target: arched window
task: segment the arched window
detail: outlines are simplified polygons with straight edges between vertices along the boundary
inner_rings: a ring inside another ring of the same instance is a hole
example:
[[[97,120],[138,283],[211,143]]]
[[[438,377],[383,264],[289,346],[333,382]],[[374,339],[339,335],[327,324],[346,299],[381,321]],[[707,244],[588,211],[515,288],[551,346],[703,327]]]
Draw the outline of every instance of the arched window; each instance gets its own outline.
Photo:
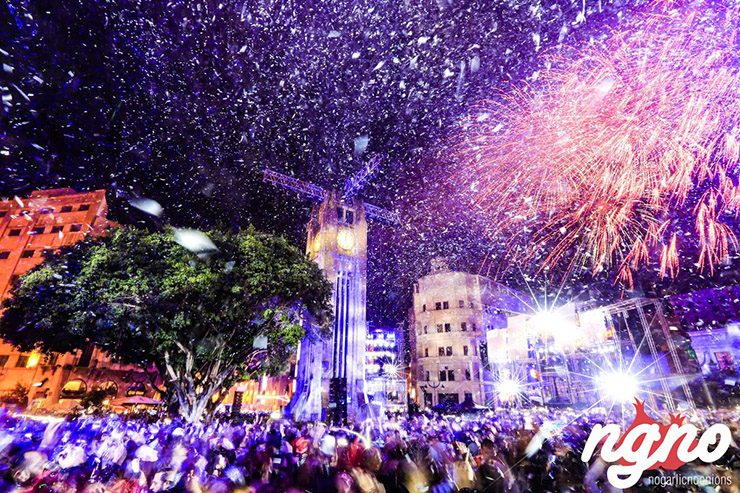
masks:
[[[146,385],[142,382],[133,382],[126,391],[126,396],[130,397],[133,396],[143,396],[146,392]]]
[[[106,395],[113,398],[117,396],[118,391],[118,387],[116,383],[112,380],[101,381],[96,383],[93,388],[95,390],[101,390],[105,391]]]
[[[87,385],[84,380],[80,379],[74,379],[67,382],[64,386],[61,391],[61,398],[79,398],[83,396],[87,390]]]

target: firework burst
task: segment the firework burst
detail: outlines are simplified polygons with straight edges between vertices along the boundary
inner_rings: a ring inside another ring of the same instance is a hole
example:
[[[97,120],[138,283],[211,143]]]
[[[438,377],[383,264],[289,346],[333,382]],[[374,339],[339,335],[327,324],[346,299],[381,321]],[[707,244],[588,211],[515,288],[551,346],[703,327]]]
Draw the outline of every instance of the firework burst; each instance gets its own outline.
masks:
[[[740,202],[738,183],[738,119],[740,115],[740,51],[737,21],[740,7],[729,1],[724,3],[695,2],[689,7],[680,2],[656,4],[641,20],[615,33],[602,45],[589,47],[572,55],[550,56],[551,68],[531,85],[510,91],[494,102],[485,102],[463,125],[460,153],[464,167],[458,176],[474,194],[474,201],[491,219],[491,232],[508,236],[509,261],[535,262],[541,269],[564,265],[567,273],[575,267],[589,267],[594,274],[606,269],[614,269],[617,280],[631,286],[634,270],[654,262],[662,276],[675,276],[680,269],[679,254],[693,243],[699,268],[711,270],[738,247],[732,225]]]

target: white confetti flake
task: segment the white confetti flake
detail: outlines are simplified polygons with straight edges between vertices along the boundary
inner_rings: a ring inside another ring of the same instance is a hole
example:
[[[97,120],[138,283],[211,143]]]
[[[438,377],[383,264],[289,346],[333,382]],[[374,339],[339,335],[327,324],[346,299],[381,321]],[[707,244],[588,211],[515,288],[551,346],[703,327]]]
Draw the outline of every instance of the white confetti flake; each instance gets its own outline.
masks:
[[[146,213],[157,217],[161,216],[163,211],[163,207],[156,201],[152,199],[146,198],[136,198],[129,201],[131,206]]]
[[[201,256],[210,254],[218,251],[217,247],[207,235],[197,230],[189,229],[175,229],[174,234],[174,241],[188,250]]]
[[[253,348],[258,349],[266,349],[268,345],[268,339],[266,335],[259,335],[253,339]]]
[[[369,141],[369,136],[363,135],[355,138],[354,143],[354,154],[358,156],[363,154],[367,148]]]

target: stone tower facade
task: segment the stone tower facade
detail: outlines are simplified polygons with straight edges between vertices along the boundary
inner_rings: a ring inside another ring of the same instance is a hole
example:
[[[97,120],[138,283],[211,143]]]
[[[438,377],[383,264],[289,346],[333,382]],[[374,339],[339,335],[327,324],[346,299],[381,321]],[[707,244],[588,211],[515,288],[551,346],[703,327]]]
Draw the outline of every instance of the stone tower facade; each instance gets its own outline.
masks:
[[[301,345],[298,358],[296,394],[289,408],[297,420],[312,420],[326,418],[332,421],[355,420],[360,418],[366,403],[364,391],[366,334],[367,225],[363,201],[358,199],[347,201],[341,200],[335,192],[329,192],[322,203],[313,208],[307,234],[307,253],[320,267],[334,287],[333,299],[334,313],[332,335],[324,340],[307,337]]]
[[[415,345],[415,353],[412,359],[412,380],[420,406],[426,408],[446,403],[452,406],[471,399],[476,405],[486,406],[492,393],[492,379],[488,367],[486,332],[506,327],[508,315],[512,313],[524,313],[528,311],[529,301],[527,297],[483,276],[450,270],[444,258],[434,258],[431,263],[430,273],[419,279],[414,286],[413,301],[413,326]]]

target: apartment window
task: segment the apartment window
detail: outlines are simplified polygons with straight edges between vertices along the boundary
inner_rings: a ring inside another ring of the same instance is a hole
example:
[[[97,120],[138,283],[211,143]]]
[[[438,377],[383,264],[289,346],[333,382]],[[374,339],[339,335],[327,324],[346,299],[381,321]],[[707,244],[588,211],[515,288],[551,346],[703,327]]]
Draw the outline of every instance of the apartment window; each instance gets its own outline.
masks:
[[[10,257],[9,256],[10,252],[8,251],[4,251],[0,252],[0,260],[6,259]]]
[[[459,308],[463,308],[465,307],[465,303],[464,300],[459,300],[458,302],[458,306]]]
[[[78,210],[81,211],[86,211],[90,210],[90,204],[83,204],[81,205],[80,205]]]
[[[464,356],[468,356],[469,349],[467,345],[466,345],[464,346],[463,347],[463,354]]]
[[[429,381],[430,379],[430,373],[431,372],[427,371],[425,373],[425,381]]]
[[[476,357],[478,353],[477,351],[477,347],[475,344],[473,347],[473,353]]]
[[[5,217],[7,213],[7,211],[0,211],[0,218]]]
[[[34,250],[24,250],[21,255],[21,258],[29,258],[33,257],[34,253]]]
[[[467,391],[464,395],[465,400],[467,400],[472,401],[473,399],[472,393],[467,393]]]
[[[436,327],[437,333],[441,333],[443,332],[443,328],[442,324],[437,324]]]
[[[426,304],[423,304],[422,309],[423,312],[426,312]]]
[[[450,381],[455,381],[455,377],[454,370],[448,370],[447,373],[447,380]]]
[[[474,303],[475,302],[471,301],[469,303],[469,308],[475,308]]]
[[[451,332],[451,324],[449,323],[445,323],[444,326],[444,331],[447,332]]]
[[[449,303],[448,301],[444,301],[443,304],[443,309],[449,309]]]
[[[471,373],[469,369],[466,369],[465,372],[465,379],[468,381],[472,380],[471,379]]]
[[[435,305],[435,310],[441,310],[442,308],[442,303],[440,302],[436,302]]]
[[[11,229],[7,235],[12,237],[15,236],[20,236],[21,230],[22,229]]]
[[[419,292],[419,286],[420,285],[416,284],[414,286],[415,293],[418,294]]]
[[[445,356],[445,348],[443,347],[438,347],[438,355],[441,356]]]
[[[16,368],[25,368],[28,362],[29,356],[27,355],[20,355],[15,365]]]
[[[467,324],[466,322],[462,322],[461,325],[461,331],[467,331]]]
[[[425,325],[423,329],[423,333],[426,334],[428,333],[428,326]]]
[[[51,230],[51,233],[59,233],[63,231],[63,226],[61,225],[57,226],[53,226]]]
[[[65,213],[72,212],[73,208],[71,205],[66,205],[68,206],[62,206],[60,211],[61,213]]]
[[[425,357],[429,357],[429,350],[430,349],[426,348],[424,350],[424,355]]]
[[[439,372],[439,380],[442,381],[447,381],[447,372],[443,370],[442,370],[440,371]]]
[[[39,211],[40,214],[48,214],[53,212],[52,209],[48,208],[41,208]]]
[[[471,326],[472,331],[477,331],[477,327],[475,323],[472,323]]]
[[[80,224],[72,224],[70,228],[70,232],[77,232],[81,231],[82,227],[82,225]]]
[[[0,355],[0,368],[3,368],[7,363],[9,359],[9,355]]]
[[[446,356],[452,356],[453,354],[452,348],[453,347],[449,346],[447,347],[446,348]]]
[[[31,230],[31,234],[35,234],[33,235],[39,234],[43,234],[45,229],[44,227],[36,227]]]

